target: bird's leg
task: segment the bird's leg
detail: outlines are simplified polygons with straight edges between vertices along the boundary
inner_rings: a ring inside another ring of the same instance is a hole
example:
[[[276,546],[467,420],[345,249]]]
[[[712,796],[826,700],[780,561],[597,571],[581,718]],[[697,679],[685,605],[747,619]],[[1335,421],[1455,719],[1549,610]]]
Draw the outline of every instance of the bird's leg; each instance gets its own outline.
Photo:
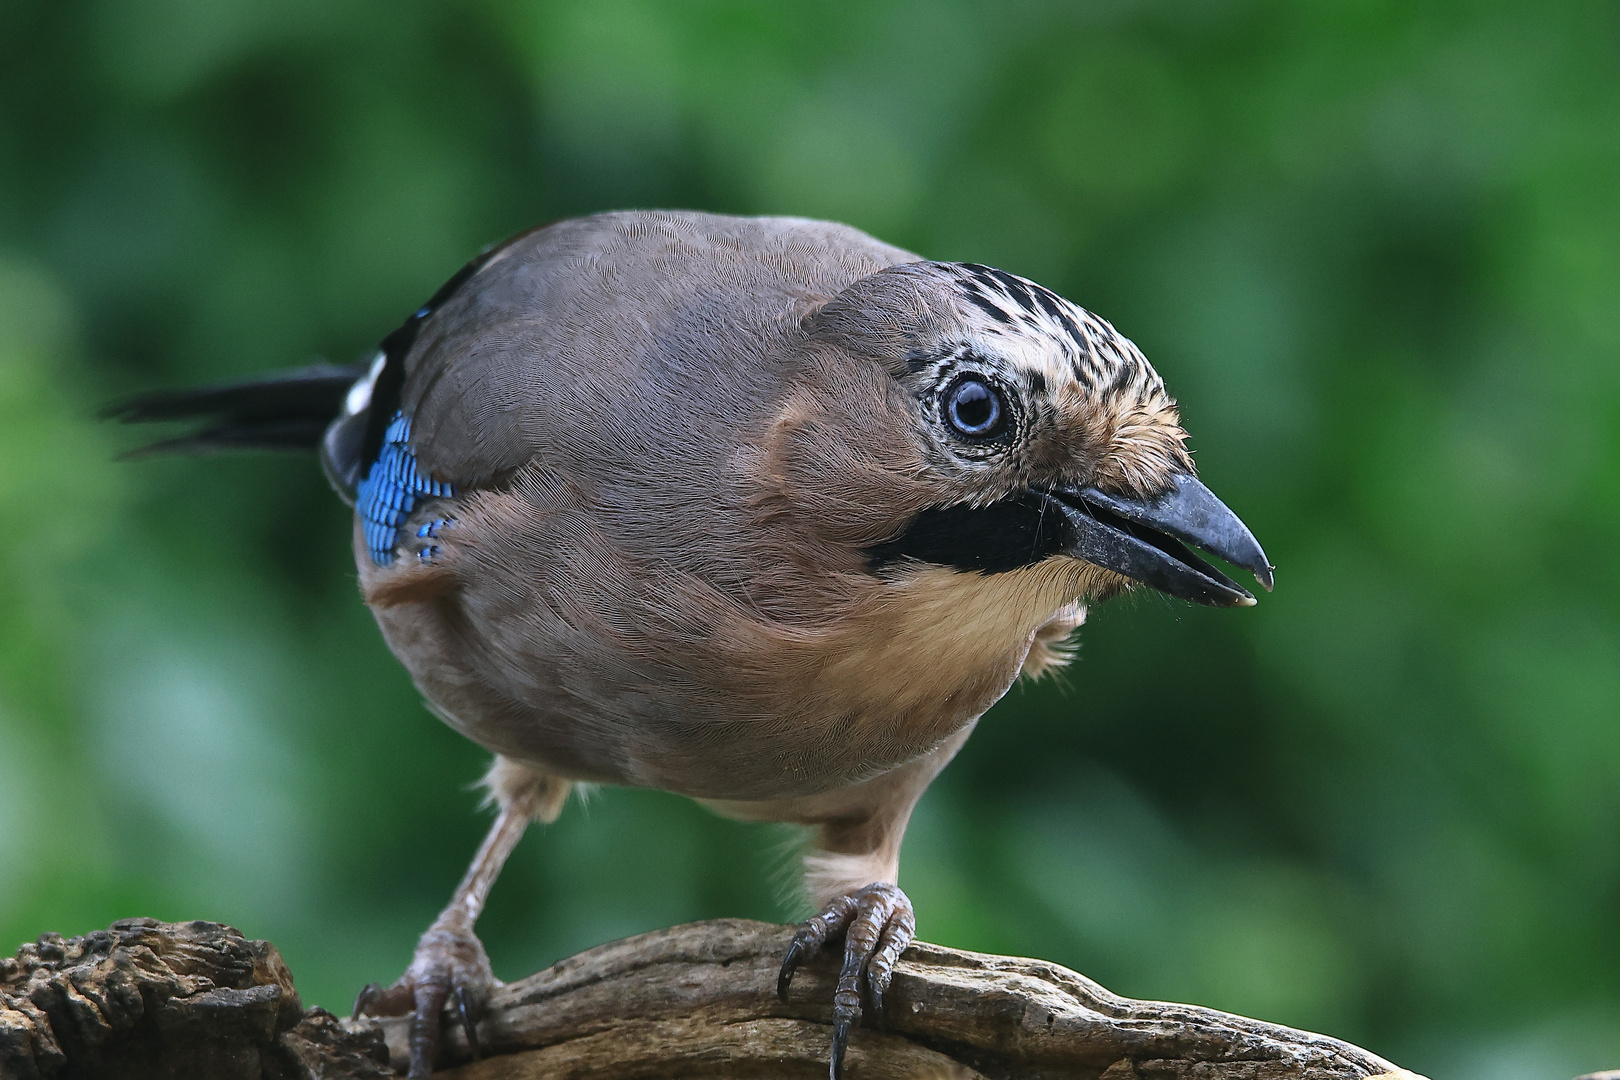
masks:
[[[499,814],[446,908],[420,938],[411,964],[397,982],[386,989],[372,983],[359,992],[353,1015],[396,1016],[411,1013],[409,1077],[430,1077],[439,1045],[442,1013],[449,1002],[474,1054],[478,1053],[476,1022],[492,988],[501,985],[494,976],[487,954],[473,929],[497,877],[532,819],[554,820],[571,786],[568,782],[536,772],[499,757],[485,781],[500,806]]]
[[[785,1001],[796,968],[831,941],[843,938],[843,961],[834,995],[830,1077],[839,1080],[850,1035],[862,1017],[863,995],[881,1022],[884,995],[893,977],[896,963],[916,932],[912,902],[897,885],[898,859],[902,837],[917,798],[970,734],[971,725],[922,758],[837,796],[815,797],[800,806],[783,806],[781,816],[819,825],[816,849],[805,856],[807,884],[819,910],[795,932],[779,973],[777,990]]]
[[[486,951],[474,932],[474,924],[503,865],[528,825],[528,817],[517,810],[502,810],[447,907],[420,938],[411,964],[397,982],[385,989],[372,983],[361,991],[355,1002],[355,1015],[412,1015],[410,1077],[429,1077],[439,1044],[441,1017],[445,1004],[454,995],[457,1013],[472,1046],[476,1048],[475,1021],[490,990],[497,985]]]

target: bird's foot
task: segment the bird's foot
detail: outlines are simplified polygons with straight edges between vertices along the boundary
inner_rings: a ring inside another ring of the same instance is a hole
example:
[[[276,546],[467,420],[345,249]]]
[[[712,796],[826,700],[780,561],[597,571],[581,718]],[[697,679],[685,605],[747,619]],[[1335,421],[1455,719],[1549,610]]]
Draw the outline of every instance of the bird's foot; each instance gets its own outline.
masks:
[[[844,936],[844,960],[834,995],[834,1026],[829,1077],[839,1080],[850,1033],[861,1017],[863,987],[875,1014],[881,1021],[884,995],[892,979],[896,961],[915,935],[915,917],[909,897],[895,884],[880,881],[831,901],[822,912],[802,924],[795,934],[781,968],[776,990],[785,1001],[794,972],[802,961],[816,954],[831,939]]]
[[[371,983],[359,992],[354,1007],[353,1017],[411,1015],[409,1078],[430,1077],[439,1046],[442,1014],[448,1007],[461,1026],[475,1059],[479,1052],[475,1026],[492,989],[502,984],[495,979],[486,951],[469,926],[441,917],[420,939],[410,966],[397,982],[386,988]]]

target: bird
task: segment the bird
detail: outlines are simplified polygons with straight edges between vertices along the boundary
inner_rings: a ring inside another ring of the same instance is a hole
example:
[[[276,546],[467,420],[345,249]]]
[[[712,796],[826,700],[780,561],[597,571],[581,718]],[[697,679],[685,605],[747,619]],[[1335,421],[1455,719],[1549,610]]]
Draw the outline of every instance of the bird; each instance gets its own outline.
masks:
[[[473,927],[502,866],[530,822],[554,822],[575,785],[601,783],[675,791],[731,817],[805,826],[804,881],[814,914],[794,931],[775,988],[785,999],[801,962],[842,942],[828,1062],[834,1080],[864,1012],[876,1013],[917,925],[897,875],[902,838],[916,802],[1014,680],[1061,668],[1090,606],[1139,586],[1210,607],[1252,606],[1256,597],[1192,548],[1248,571],[1269,591],[1274,571],[1250,529],[1197,478],[1176,403],[1139,349],[1101,318],[1028,279],[980,264],[928,260],[837,222],[677,211],[620,211],[560,221],[523,233],[476,256],[386,338],[367,364],[311,367],[242,382],[135,396],[106,410],[125,422],[190,421],[191,429],[145,450],[313,449],[332,487],[354,510],[351,539],[361,594],[388,645],[438,718],[494,755],[483,783],[497,811],[486,839],[397,982],[361,991],[355,1015],[410,1015],[410,1077],[431,1073],[445,1022],[461,1024],[476,1052],[476,1022],[496,979]]]

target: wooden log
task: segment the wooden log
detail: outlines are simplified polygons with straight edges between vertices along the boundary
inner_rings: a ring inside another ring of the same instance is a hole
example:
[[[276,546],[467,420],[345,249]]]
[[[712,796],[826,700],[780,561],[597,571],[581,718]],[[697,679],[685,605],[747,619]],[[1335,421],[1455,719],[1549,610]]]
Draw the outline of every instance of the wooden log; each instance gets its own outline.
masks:
[[[404,1068],[404,1020],[350,1022],[302,1005],[275,947],[215,923],[166,924],[137,918],[76,940],[47,935],[0,964],[0,1078],[96,1077],[130,1080],[182,1076],[228,1080],[373,1080]],[[793,928],[739,920],[718,920],[657,931],[591,949],[495,992],[477,1029],[484,1057],[474,1062],[458,1029],[448,1023],[440,1066],[447,1080],[674,1077],[825,1077],[835,961],[827,956],[803,966],[785,1003],[774,995],[776,969]],[[879,1025],[869,1022],[853,1037],[845,1071],[850,1080],[1001,1077],[1107,1080],[1416,1080],[1384,1059],[1339,1040],[1194,1006],[1123,999],[1069,970],[1047,962],[977,954],[917,943],[902,956]]]
[[[203,1080],[366,1080],[394,1075],[380,1030],[345,1026],[320,1009],[304,1010],[286,965],[270,943],[248,940],[236,929],[211,922],[163,923],[153,919],[126,919],[79,938],[47,934],[0,962],[0,1079],[47,1080],[54,1077],[105,1080],[170,1080],[181,1077]]]

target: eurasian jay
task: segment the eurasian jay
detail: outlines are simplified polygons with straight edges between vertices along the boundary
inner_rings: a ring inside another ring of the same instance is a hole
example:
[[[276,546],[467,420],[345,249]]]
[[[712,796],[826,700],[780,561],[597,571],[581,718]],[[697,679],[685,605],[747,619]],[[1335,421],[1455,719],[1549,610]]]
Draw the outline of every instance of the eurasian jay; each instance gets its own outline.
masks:
[[[839,223],[630,211],[565,221],[527,232],[476,257],[385,340],[367,368],[316,367],[246,384],[143,396],[111,410],[126,421],[205,419],[203,428],[159,448],[267,446],[318,449],[329,481],[355,509],[353,543],[361,591],[389,645],[438,717],[496,755],[484,781],[500,812],[465,877],[396,984],[362,991],[356,1012],[412,1015],[411,1077],[429,1075],[447,1006],[472,1039],[477,1013],[495,978],[473,927],[501,867],[530,821],[554,821],[576,782],[635,785],[682,793],[736,818],[796,823],[812,829],[804,876],[818,913],[797,930],[778,980],[783,995],[800,960],[842,937],[830,1062],[835,1079],[864,998],[876,1011],[915,926],[911,904],[896,882],[902,835],[918,798],[1016,678],[1058,667],[1088,605],[1138,584],[1213,607],[1253,605],[1253,595],[1188,550],[1190,544],[1250,571],[1269,590],[1273,572],[1253,534],[1195,476],[1174,402],[1140,351],[1106,322],[1024,278],[976,264],[928,262]]]

